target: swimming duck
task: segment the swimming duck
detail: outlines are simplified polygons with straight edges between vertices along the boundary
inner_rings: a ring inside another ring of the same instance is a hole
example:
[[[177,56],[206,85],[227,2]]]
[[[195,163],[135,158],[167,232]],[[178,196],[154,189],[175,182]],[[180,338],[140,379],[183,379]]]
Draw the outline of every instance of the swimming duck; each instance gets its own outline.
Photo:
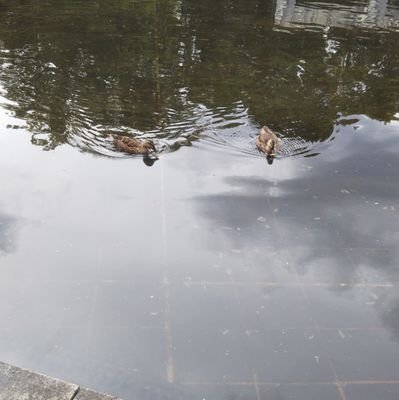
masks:
[[[268,163],[272,164],[276,153],[279,149],[280,145],[280,140],[272,130],[265,126],[260,129],[258,136],[256,140],[256,146],[258,150],[266,154]]]
[[[280,141],[276,135],[272,130],[265,126],[260,129],[258,136],[256,140],[256,145],[259,151],[265,153],[269,156],[275,156],[276,150],[277,152],[280,146]]]
[[[157,152],[154,144],[151,140],[134,138],[133,137],[125,136],[113,135],[114,143],[115,147],[120,151],[132,154],[138,154],[147,155],[152,152]]]

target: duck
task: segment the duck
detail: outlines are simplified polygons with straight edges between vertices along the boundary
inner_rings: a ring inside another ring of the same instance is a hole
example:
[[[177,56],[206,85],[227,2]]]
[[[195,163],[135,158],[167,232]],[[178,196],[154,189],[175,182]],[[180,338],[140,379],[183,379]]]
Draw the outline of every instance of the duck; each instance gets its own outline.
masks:
[[[258,136],[256,140],[256,146],[258,150],[268,155],[269,156],[274,157],[276,152],[279,150],[280,145],[280,141],[276,134],[272,130],[266,126],[263,126],[260,130]]]
[[[113,143],[117,150],[128,153],[133,154],[149,155],[152,152],[156,153],[156,149],[154,144],[151,140],[145,139],[140,139],[127,136],[113,135]]]

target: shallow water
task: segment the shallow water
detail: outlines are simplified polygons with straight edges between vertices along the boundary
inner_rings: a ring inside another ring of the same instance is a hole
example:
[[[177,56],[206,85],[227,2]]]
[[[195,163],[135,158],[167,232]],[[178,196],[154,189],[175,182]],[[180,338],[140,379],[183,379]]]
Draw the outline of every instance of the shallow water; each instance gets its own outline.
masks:
[[[399,3],[391,0],[325,2],[303,1],[85,1],[0,1],[0,175],[0,359],[129,399],[305,399],[342,400],[395,399],[399,397],[399,300],[398,296],[399,182]],[[140,158],[118,152],[113,145],[112,134],[153,139],[160,157],[150,169]],[[272,166],[255,149],[255,135],[264,123],[275,130],[284,143]]]

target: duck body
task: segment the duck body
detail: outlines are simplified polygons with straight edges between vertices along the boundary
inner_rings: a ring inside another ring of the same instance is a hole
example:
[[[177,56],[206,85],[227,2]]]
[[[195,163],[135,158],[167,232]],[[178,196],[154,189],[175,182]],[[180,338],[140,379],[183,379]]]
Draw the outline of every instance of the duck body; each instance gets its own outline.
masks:
[[[125,136],[113,135],[114,142],[114,146],[115,146],[117,150],[128,153],[133,154],[138,154],[147,155],[152,152],[157,152],[153,142],[151,140],[134,138],[133,137]]]
[[[258,150],[264,153],[269,157],[274,157],[280,146],[280,141],[276,135],[272,130],[265,126],[260,129],[258,136],[256,140],[256,146]]]

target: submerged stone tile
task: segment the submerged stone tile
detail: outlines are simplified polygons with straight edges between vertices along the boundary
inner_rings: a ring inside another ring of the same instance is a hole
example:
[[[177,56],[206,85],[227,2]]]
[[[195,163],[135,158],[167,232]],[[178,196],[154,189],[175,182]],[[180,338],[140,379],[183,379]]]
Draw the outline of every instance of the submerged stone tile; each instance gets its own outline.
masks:
[[[186,383],[221,383],[225,384],[235,382],[252,382],[252,375],[250,367],[250,355],[248,352],[248,336],[240,329],[221,328],[201,329],[194,326],[182,326],[172,325],[174,352],[173,350],[175,377],[177,382]]]
[[[235,262],[237,265],[232,271],[232,275],[235,282],[244,283],[280,283],[295,282],[297,279],[296,272],[291,262],[291,258],[289,254],[284,248],[259,246],[252,246],[251,248],[239,254],[239,257],[235,256]]]
[[[89,351],[88,356],[92,365],[92,369],[96,370],[96,375],[104,374],[104,369],[110,370],[111,365],[114,370],[114,374],[120,375],[122,370],[131,371],[126,376],[126,381],[130,379],[136,382],[157,382],[165,380],[166,370],[166,360],[165,333],[164,329],[156,328],[120,327],[103,328],[93,331],[90,337]],[[103,387],[101,382],[92,376],[91,386],[99,389]],[[114,392],[113,386],[104,387],[104,390]],[[110,386],[116,379],[115,377],[110,379]]]
[[[256,370],[259,383],[300,383],[304,384],[317,383],[330,383],[334,382],[335,378],[332,371],[319,333],[317,329],[287,329],[255,331],[251,332],[248,338],[249,346],[249,359],[250,367]]]
[[[323,328],[371,328],[380,327],[381,323],[379,314],[383,311],[385,306],[369,288],[348,287],[324,287],[320,288],[312,287],[305,288],[305,292],[308,299],[308,308],[310,313],[319,326]]]
[[[256,329],[259,330],[265,330],[287,328],[306,328],[313,327],[314,323],[308,310],[306,300],[303,295],[301,288],[264,286],[258,285],[245,286],[238,286],[240,302],[242,325],[246,332]]]
[[[85,329],[91,312],[95,291],[95,284],[91,282],[78,281],[72,282],[59,280],[61,281],[35,281],[35,283],[25,287],[23,295],[25,299],[31,299],[31,301],[21,301],[15,314],[13,324],[22,330],[30,330],[32,326],[44,326],[54,328],[74,328]]]
[[[216,385],[212,384],[200,384],[180,385],[175,385],[178,396],[175,400],[205,400],[203,399],[212,400],[212,399],[219,400],[256,400],[257,398],[255,386],[252,384],[242,384],[237,382],[234,384],[220,384]]]
[[[372,384],[350,384],[344,387],[345,392],[347,400],[373,400],[377,399],[382,400],[397,400],[399,397],[399,384],[383,384],[376,383]]]
[[[263,400],[318,400],[342,400],[339,392],[337,388],[333,383],[328,385],[272,385],[264,386],[259,388],[260,399]]]
[[[399,381],[399,348],[397,332],[394,331],[394,326],[390,332],[388,329],[348,330],[343,329],[322,331],[325,347],[333,365],[339,380],[348,382],[353,381]]]
[[[172,285],[170,291],[171,313],[172,324],[186,327],[197,328],[218,328],[222,330],[229,329],[241,326],[241,314],[238,300],[235,294],[235,287],[232,285],[209,285],[205,284],[188,286],[182,285]]]
[[[164,323],[164,290],[161,284],[155,283],[113,281],[111,282],[103,282],[98,288],[94,311],[93,322],[96,327],[106,328],[121,327],[127,328],[148,327],[162,328]]]
[[[319,247],[306,246],[302,247],[294,247],[289,249],[292,263],[298,275],[298,278],[301,283],[308,284],[312,283],[316,284],[320,283],[325,284],[338,285],[342,283],[355,283],[360,282],[361,278],[352,263],[351,259],[345,250],[332,247]]]
[[[399,268],[398,264],[399,250],[394,248],[395,249],[364,248],[354,248],[347,251],[353,262],[353,264],[358,271],[363,281],[370,283],[390,283],[397,284],[399,281]]]
[[[0,400],[21,400],[25,399],[32,400],[69,400],[73,399],[78,389],[77,385],[69,383],[24,369],[12,366],[6,363],[0,362]]]
[[[78,400],[120,400],[117,398],[106,394],[102,394],[89,389],[80,389],[76,397],[73,399]]]
[[[216,254],[214,250],[202,249],[194,251],[190,248],[188,249],[184,248],[177,251],[171,251],[165,256],[168,267],[168,276],[172,282],[222,282],[231,281],[234,267],[231,262],[233,258],[228,252],[220,252]]]

